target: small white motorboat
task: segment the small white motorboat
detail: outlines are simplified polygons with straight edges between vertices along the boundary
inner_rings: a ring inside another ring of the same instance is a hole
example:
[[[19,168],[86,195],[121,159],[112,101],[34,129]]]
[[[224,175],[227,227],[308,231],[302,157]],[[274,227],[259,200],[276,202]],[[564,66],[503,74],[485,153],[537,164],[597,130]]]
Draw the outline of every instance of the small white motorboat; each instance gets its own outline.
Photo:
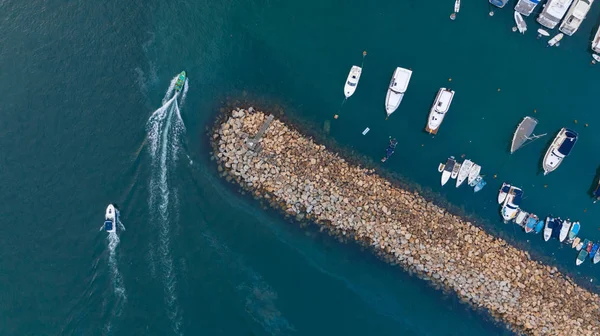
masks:
[[[453,169],[451,176],[452,179],[456,179],[459,173],[461,165],[460,163],[456,162]]]
[[[593,263],[594,264],[595,264],[599,262],[600,262],[600,253],[597,252],[594,256],[593,261],[592,259]]]
[[[111,204],[109,204],[106,210],[105,217],[105,221],[104,225],[105,231],[109,232],[116,232],[116,225],[117,215],[115,207]]]
[[[456,187],[458,188],[468,177],[471,169],[473,165],[473,161],[466,159],[462,164],[459,171],[456,182]]]
[[[564,221],[563,221],[561,229],[559,235],[559,241],[562,242],[568,237],[569,232],[571,228],[571,224],[572,224],[568,219]]]
[[[503,205],[501,209],[501,213],[505,223],[509,221],[514,219],[517,215],[522,199],[523,193],[521,189],[513,186],[511,186],[509,191],[504,201]]]
[[[555,223],[554,220],[554,218],[548,217],[547,216],[543,234],[544,236],[544,241],[547,241],[551,238]]]
[[[511,187],[511,185],[506,183],[503,183],[502,187],[500,189],[498,197],[498,204],[502,204],[505,200]]]
[[[524,34],[527,29],[527,26],[525,21],[522,16],[519,12],[515,11],[514,14],[514,18],[517,25],[517,28],[521,34]]]
[[[442,170],[441,183],[442,187],[443,186],[447,183],[451,176],[456,162],[453,156],[451,156],[451,157],[447,159],[447,161]]]
[[[558,34],[548,41],[548,46],[558,46],[558,44],[562,39],[564,36],[564,34],[562,33],[560,33]]]
[[[551,34],[547,31],[541,28],[540,27],[537,31],[539,35],[540,36],[542,36],[549,37],[550,35]]]
[[[352,66],[352,67],[348,75],[344,90],[345,97],[348,98],[353,95],[356,89],[361,75],[362,69],[361,67],[357,66]]]
[[[386,97],[386,103],[385,101],[387,115],[386,119],[397,109],[401,102],[408,86],[412,75],[412,71],[410,70],[399,67],[397,67],[390,82]]]
[[[528,213],[524,211],[519,211],[518,215],[516,216],[515,223],[520,226],[523,227],[525,226],[525,219],[528,218],[529,213]]]
[[[458,13],[460,9],[460,0],[455,0],[454,11],[456,13]]]
[[[566,128],[562,128],[549,147],[542,162],[542,167],[545,175],[557,169],[564,159],[569,155],[578,139],[578,134],[574,131]]]
[[[428,133],[433,134],[437,134],[439,128],[444,119],[445,115],[448,111],[454,95],[455,93],[454,91],[444,88],[440,88],[437,95],[435,99],[429,115],[428,121],[425,129]]]
[[[476,180],[479,175],[482,167],[477,164],[473,163],[473,164],[468,176],[468,184],[471,185]]]
[[[600,55],[596,54],[592,54],[592,58],[597,62],[600,62]]]
[[[573,247],[571,248],[575,248],[580,244],[581,240],[579,237],[576,237],[573,241],[571,246]]]

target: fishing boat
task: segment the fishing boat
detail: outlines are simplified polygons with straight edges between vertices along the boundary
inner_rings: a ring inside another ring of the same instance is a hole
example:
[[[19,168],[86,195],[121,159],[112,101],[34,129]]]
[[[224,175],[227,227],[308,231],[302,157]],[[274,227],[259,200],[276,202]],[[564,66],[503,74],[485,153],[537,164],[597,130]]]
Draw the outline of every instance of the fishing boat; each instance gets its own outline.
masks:
[[[464,181],[468,178],[470,171],[473,165],[473,161],[466,159],[462,164],[459,171],[456,182],[456,186],[457,188],[461,185],[462,185]]]
[[[579,253],[576,260],[576,265],[578,266],[580,265],[584,262],[588,255],[589,254],[586,248],[582,248]]]
[[[348,75],[347,80],[344,87],[344,94],[346,98],[348,98],[353,95],[356,89],[362,72],[362,68],[358,66],[352,66]]]
[[[392,155],[393,154],[398,143],[398,141],[394,138],[390,138],[389,144],[387,149],[386,150],[386,156],[383,158],[382,158],[381,162],[386,162]]]
[[[105,230],[105,231],[110,233],[112,232],[116,232],[116,224],[117,216],[115,207],[111,204],[110,203],[106,209],[104,226]]]
[[[451,177],[452,179],[456,179],[459,173],[461,165],[460,163],[456,162],[454,166],[454,168],[452,172]]]
[[[551,238],[552,234],[555,224],[555,219],[551,217],[547,217],[546,220],[544,230],[544,241],[548,241]]]
[[[560,41],[561,41],[564,36],[563,32],[558,34],[553,37],[553,38],[548,41],[548,46],[558,46]]]
[[[529,16],[533,11],[538,4],[539,4],[540,0],[519,0],[516,5],[515,7],[515,11],[525,16]]]
[[[562,22],[559,28],[560,31],[569,36],[572,36],[579,28],[586,16],[591,7],[594,0],[574,0],[574,1]]]
[[[451,158],[448,158],[446,163],[444,166],[441,178],[441,185],[443,186],[447,183],[451,176],[456,162],[453,156],[449,157]]]
[[[476,184],[474,188],[474,192],[478,192],[479,191],[487,184],[485,180],[480,176],[475,180]]]
[[[413,71],[399,67],[397,67],[391,79],[387,93],[386,100],[385,104],[386,106],[387,117],[389,117],[392,113],[396,111],[401,102],[409,84]]]
[[[519,211],[515,219],[515,223],[520,226],[523,227],[524,227],[526,223],[526,219],[528,218],[529,213],[528,213],[525,211]]]
[[[456,13],[458,13],[460,9],[460,0],[455,0],[454,11]]]
[[[531,117],[527,116],[521,121],[514,133],[511,146],[511,154],[522,147],[527,141],[533,141],[537,139],[546,135],[547,134],[535,135],[534,136],[533,132],[538,122],[537,120]]]
[[[186,80],[186,72],[184,71],[182,71],[179,75],[176,82],[175,86],[175,90],[176,92],[180,92],[184,85]]]
[[[556,26],[565,15],[571,4],[574,0],[548,0],[543,10],[537,18],[537,22],[543,26],[550,29],[554,29]]]
[[[499,8],[503,8],[509,0],[489,0],[489,3]]]
[[[539,219],[534,228],[536,234],[540,233],[543,230],[544,226],[544,220]]]
[[[589,258],[592,259],[594,258],[597,253],[599,246],[597,242],[595,245],[594,243],[589,253]]]
[[[498,204],[502,204],[505,200],[508,193],[510,191],[511,185],[506,183],[503,183],[502,187],[500,189],[498,196]]]
[[[539,220],[539,218],[534,214],[529,214],[529,215],[526,221],[525,222],[524,229],[526,233],[530,233],[534,231],[535,227]]]
[[[511,186],[502,207],[501,212],[503,218],[505,223],[515,218],[519,209],[520,203],[521,205],[522,197],[523,193],[521,189],[513,186]]]
[[[543,170],[545,175],[555,170],[570,153],[572,149],[578,138],[578,134],[570,129],[562,128],[560,132],[557,135],[545,154],[542,165]]]
[[[590,241],[587,239],[583,240],[585,241],[579,243],[576,247],[576,250],[579,251],[583,249],[587,249],[587,247]]]
[[[579,232],[580,228],[580,222],[578,221],[576,221],[572,223],[570,230],[568,234],[568,240],[569,242],[573,242],[577,236]]]
[[[518,31],[522,34],[524,34],[525,33],[527,29],[527,25],[522,16],[519,12],[515,11],[514,14],[514,19],[516,23]]]
[[[591,43],[591,47],[594,52],[599,53],[600,53],[600,27],[599,27],[595,34],[594,38]]]
[[[540,28],[537,30],[538,34],[538,38],[542,36],[549,37],[550,35],[551,34],[547,31],[541,28]]]
[[[469,172],[468,179],[468,183],[470,186],[474,186],[472,185],[477,177],[479,177],[480,172],[482,167],[477,164],[473,163],[471,170]]]
[[[573,247],[571,248],[575,248],[580,244],[581,240],[579,237],[576,237],[573,241],[571,246]]]
[[[563,243],[568,236],[571,228],[571,223],[567,218],[562,224],[559,235],[559,241]]]
[[[432,106],[430,112],[427,124],[425,129],[428,133],[433,134],[437,134],[439,128],[444,119],[445,115],[448,111],[454,95],[455,91],[444,88],[440,88]]]
[[[600,260],[600,253],[596,253],[594,256],[592,261],[594,265],[595,264],[598,263]]]

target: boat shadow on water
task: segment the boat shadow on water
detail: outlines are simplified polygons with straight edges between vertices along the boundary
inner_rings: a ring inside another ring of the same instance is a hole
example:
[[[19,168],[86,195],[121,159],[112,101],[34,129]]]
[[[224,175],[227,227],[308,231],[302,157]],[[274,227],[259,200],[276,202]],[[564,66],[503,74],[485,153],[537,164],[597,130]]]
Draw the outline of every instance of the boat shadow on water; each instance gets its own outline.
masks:
[[[594,192],[599,185],[600,183],[600,167],[599,165],[595,172],[594,178],[592,181],[590,186],[588,190],[588,195],[590,195],[593,199],[595,198],[594,193]]]

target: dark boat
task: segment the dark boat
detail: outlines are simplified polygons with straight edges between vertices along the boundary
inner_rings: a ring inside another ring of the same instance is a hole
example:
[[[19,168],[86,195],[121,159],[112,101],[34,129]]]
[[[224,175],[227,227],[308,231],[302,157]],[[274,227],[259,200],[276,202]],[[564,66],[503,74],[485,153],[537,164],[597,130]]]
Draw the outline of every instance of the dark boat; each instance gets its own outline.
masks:
[[[590,252],[589,253],[589,258],[592,259],[593,259],[597,252],[600,246],[599,246],[597,242],[596,244],[593,245]]]
[[[393,154],[398,142],[395,138],[391,138],[390,141],[388,148],[386,150],[386,157],[382,158],[381,162],[386,162],[391,156]]]

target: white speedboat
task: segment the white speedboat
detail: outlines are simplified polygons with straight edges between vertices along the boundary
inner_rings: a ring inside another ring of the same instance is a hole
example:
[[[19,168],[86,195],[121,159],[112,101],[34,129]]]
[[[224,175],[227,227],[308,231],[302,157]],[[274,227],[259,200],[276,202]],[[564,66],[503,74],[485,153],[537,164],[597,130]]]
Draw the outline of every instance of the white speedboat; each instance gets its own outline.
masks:
[[[454,11],[456,13],[458,13],[460,9],[460,0],[455,0]]]
[[[520,226],[523,227],[525,226],[525,222],[526,218],[528,218],[529,213],[528,213],[525,211],[519,211],[518,214],[515,219],[515,223]]]
[[[515,7],[515,11],[525,16],[529,16],[530,15],[541,0],[519,0],[516,5]]]
[[[509,191],[506,197],[503,205],[501,211],[501,213],[505,223],[509,221],[514,219],[517,215],[522,199],[523,193],[521,189],[513,186],[511,186]]]
[[[570,230],[571,226],[572,223],[567,219],[562,224],[562,226],[559,235],[559,241],[562,242],[567,238]]]
[[[430,111],[428,122],[425,130],[431,134],[437,134],[439,128],[444,119],[445,115],[448,111],[454,95],[455,93],[454,91],[444,88],[440,88]]]
[[[116,225],[117,215],[115,207],[111,204],[109,204],[106,210],[104,227],[107,232],[116,232]]]
[[[479,175],[482,167],[477,164],[473,163],[473,164],[468,176],[468,184],[471,185],[476,179]]]
[[[399,67],[397,67],[390,82],[389,88],[388,89],[385,103],[386,107],[387,117],[389,117],[392,113],[396,111],[401,102],[409,84],[413,71]]]
[[[451,176],[452,179],[456,179],[460,170],[461,166],[462,166],[461,163],[456,162],[453,169]]]
[[[565,15],[571,4],[574,0],[548,0],[543,10],[537,18],[537,22],[543,26],[550,29],[554,29],[556,26]]]
[[[559,30],[565,34],[570,36],[574,34],[578,29],[585,18],[594,0],[574,0],[574,1],[562,22],[559,28]]]
[[[548,217],[546,219],[543,235],[545,241],[547,241],[551,238],[553,230],[555,225],[555,221],[554,218]]]
[[[564,36],[563,32],[558,34],[553,37],[553,38],[548,41],[548,46],[558,46],[558,44],[562,39]]]
[[[498,204],[502,204],[505,200],[507,196],[509,191],[510,191],[511,185],[506,183],[503,183],[502,187],[500,189],[498,196]]]
[[[441,185],[443,186],[447,183],[451,176],[455,165],[456,163],[455,158],[451,156],[452,157],[448,158],[446,164],[445,164],[442,172],[441,181]]]
[[[595,34],[594,38],[591,43],[591,47],[594,52],[599,53],[600,53],[600,27],[599,27]]]
[[[570,153],[578,138],[577,133],[569,129],[562,128],[548,149],[544,157],[542,164],[543,170],[545,175],[555,170]]]
[[[518,31],[522,34],[524,34],[527,29],[527,25],[522,16],[519,12],[515,11],[514,14],[514,19],[516,23]]]
[[[362,68],[358,66],[352,66],[352,67],[348,75],[344,90],[345,97],[348,98],[355,92],[358,83],[362,72]]]
[[[473,165],[473,161],[466,159],[462,164],[459,171],[456,182],[456,187],[458,188],[468,177],[470,172]]]

